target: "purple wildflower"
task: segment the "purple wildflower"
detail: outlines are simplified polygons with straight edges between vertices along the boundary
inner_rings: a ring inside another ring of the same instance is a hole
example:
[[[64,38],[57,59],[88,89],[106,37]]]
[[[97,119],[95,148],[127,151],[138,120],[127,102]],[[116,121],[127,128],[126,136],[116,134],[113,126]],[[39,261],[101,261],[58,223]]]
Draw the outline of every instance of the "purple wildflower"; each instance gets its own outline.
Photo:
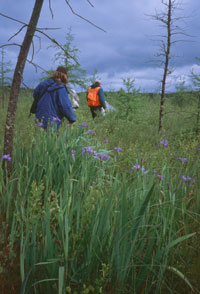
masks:
[[[197,149],[196,147],[196,152],[200,151],[200,147],[198,147]]]
[[[179,157],[175,158],[178,160],[179,158],[182,162],[182,164],[184,164],[189,160],[187,158]]]
[[[157,177],[162,181],[164,180],[164,176],[158,174],[154,175]]]
[[[143,165],[142,167],[142,173],[144,174],[145,173],[145,169]]]
[[[145,173],[145,169],[144,166],[138,165],[133,165],[131,169],[130,168],[129,172],[132,172],[133,169],[136,169],[138,172],[141,168],[143,175]]]
[[[53,117],[53,121],[56,122],[61,122],[61,120],[57,117]]]
[[[44,126],[42,122],[38,122],[37,125],[39,127],[43,128]]]
[[[72,157],[74,160],[75,156],[75,150],[70,151],[72,152]]]
[[[87,128],[88,126],[88,124],[84,122],[82,122],[79,126],[80,128],[83,127]]]
[[[186,158],[182,158],[182,162],[183,164],[187,162],[189,160]]]
[[[195,180],[196,179],[188,176],[186,178],[183,174],[182,176],[179,177],[182,178],[183,183],[190,181],[193,181],[194,183]]]
[[[118,147],[116,147],[112,150],[116,150],[118,154],[119,153],[122,151],[122,148]]]
[[[97,152],[96,151],[91,148],[93,147],[84,147],[81,152],[83,154],[87,153],[85,152],[92,154],[97,155]]]
[[[97,155],[96,158],[98,158],[102,161],[109,159],[111,158],[106,154],[100,154],[102,155]]]
[[[94,130],[90,129],[89,131],[88,129],[88,134],[92,134],[96,135],[96,132]]]
[[[108,139],[104,139],[103,141],[104,143],[108,143]]]
[[[6,154],[1,157],[2,162],[4,160],[11,161],[12,159],[10,156],[10,154]]]
[[[159,145],[159,147],[161,143],[165,148],[168,148],[168,140],[161,140]]]
[[[140,170],[141,166],[139,165],[135,165],[132,167],[138,171]]]

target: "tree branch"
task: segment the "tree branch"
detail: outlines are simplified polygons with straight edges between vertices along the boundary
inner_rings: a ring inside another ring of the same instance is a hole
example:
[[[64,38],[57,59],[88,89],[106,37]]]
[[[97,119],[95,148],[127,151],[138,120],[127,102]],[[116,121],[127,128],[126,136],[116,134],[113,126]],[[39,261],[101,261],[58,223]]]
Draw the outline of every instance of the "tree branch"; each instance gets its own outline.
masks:
[[[105,32],[107,32],[105,30],[100,27],[96,25],[92,22],[85,18],[75,12],[69,3],[69,1],[67,0],[65,0],[66,3],[69,7],[72,13],[82,19],[89,23],[95,27]]]
[[[95,6],[88,0],[86,1],[93,7]]]
[[[38,68],[45,72],[47,72],[47,70],[46,70],[39,65],[35,63],[31,60],[27,59],[27,62],[31,64],[35,67],[36,73],[38,69]]]
[[[19,23],[27,26],[27,24],[16,19],[8,16],[1,13],[0,12],[0,16],[2,16],[11,20],[15,21]]]
[[[5,44],[0,46],[0,48],[1,48],[9,46],[17,46],[21,47],[21,45],[16,43],[13,43],[9,44]]]
[[[8,41],[9,41],[20,33],[27,25],[23,25],[15,34],[8,39]]]
[[[49,0],[49,7],[51,14],[53,20],[54,15],[53,14],[53,12],[51,6],[51,0]]]
[[[50,36],[43,32],[38,29],[36,29],[36,31],[42,34],[52,41],[54,43],[62,50],[63,50],[68,57],[69,58],[73,59],[76,63],[78,65],[79,65],[78,61],[65,50],[55,39],[50,37]]]

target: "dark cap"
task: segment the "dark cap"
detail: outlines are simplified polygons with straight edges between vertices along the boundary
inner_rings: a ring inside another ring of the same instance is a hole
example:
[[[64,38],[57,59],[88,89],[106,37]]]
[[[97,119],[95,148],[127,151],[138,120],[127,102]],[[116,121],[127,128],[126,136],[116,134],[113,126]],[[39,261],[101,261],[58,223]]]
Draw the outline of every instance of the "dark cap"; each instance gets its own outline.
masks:
[[[100,86],[101,84],[102,83],[98,80],[97,80],[93,83],[96,85]]]
[[[67,73],[66,68],[62,66],[57,66],[59,67],[55,70],[57,71],[67,75]]]

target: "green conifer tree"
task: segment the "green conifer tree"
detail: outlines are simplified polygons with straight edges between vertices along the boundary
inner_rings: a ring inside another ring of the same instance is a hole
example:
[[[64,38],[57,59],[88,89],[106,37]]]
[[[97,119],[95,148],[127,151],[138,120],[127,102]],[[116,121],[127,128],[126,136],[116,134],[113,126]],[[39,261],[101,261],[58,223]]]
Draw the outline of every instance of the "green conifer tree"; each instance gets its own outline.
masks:
[[[5,53],[6,55],[4,48],[2,48],[0,52],[1,59],[0,60],[0,99],[2,103],[2,107],[4,107],[4,104],[6,93],[7,88],[11,85],[12,78],[9,76],[8,75],[9,73],[13,71],[10,67],[11,67],[11,62],[5,62]]]
[[[57,51],[55,55],[55,62],[59,61],[59,65],[65,66],[67,69],[68,76],[69,82],[69,86],[73,86],[75,85],[80,87],[81,88],[86,89],[87,80],[86,75],[86,70],[81,68],[80,64],[78,62],[78,56],[80,52],[78,48],[77,48],[73,45],[74,37],[72,34],[72,30],[70,26],[66,35],[66,43],[61,46],[63,47],[64,51],[60,48],[60,46],[56,45],[53,46],[56,50]],[[51,70],[44,72],[43,75],[42,79],[46,78],[51,76],[54,71],[55,70]]]

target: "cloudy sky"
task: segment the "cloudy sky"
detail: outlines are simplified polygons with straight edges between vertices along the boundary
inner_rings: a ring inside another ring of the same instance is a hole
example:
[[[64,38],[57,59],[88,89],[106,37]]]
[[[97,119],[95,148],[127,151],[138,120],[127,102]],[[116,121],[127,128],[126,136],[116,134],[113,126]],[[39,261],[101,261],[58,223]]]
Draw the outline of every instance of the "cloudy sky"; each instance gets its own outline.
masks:
[[[74,12],[80,16],[73,14],[65,0],[50,1],[51,9],[49,7],[49,0],[45,0],[37,28],[60,28],[56,30],[43,31],[63,45],[66,40],[66,34],[71,26],[74,38],[73,45],[80,50],[79,57],[79,62],[82,68],[86,69],[89,77],[97,68],[99,77],[105,90],[119,90],[123,86],[123,80],[128,78],[135,79],[135,86],[143,91],[159,91],[163,71],[158,64],[158,60],[155,56],[160,50],[159,39],[166,35],[166,31],[161,27],[161,23],[155,21],[149,16],[159,12],[166,11],[166,7],[158,0],[84,0],[68,1]],[[174,16],[179,17],[183,15],[184,19],[176,24],[189,36],[181,35],[174,37],[184,41],[173,44],[172,53],[174,57],[171,62],[173,71],[168,80],[167,90],[172,92],[180,81],[185,80],[185,85],[190,87],[191,83],[190,73],[193,68],[198,73],[195,57],[200,57],[200,9],[199,0],[184,0]],[[59,64],[55,62],[55,51],[52,47],[48,38],[38,33],[34,40],[34,62],[46,70],[54,68]],[[35,0],[0,0],[0,13],[28,24]],[[21,43],[24,36],[25,30],[19,31],[22,25],[0,15],[0,46],[4,44]],[[41,70],[36,71],[32,65],[27,64],[24,73],[24,82],[33,89],[37,84],[41,76]],[[5,61],[11,61],[14,69],[19,51],[19,46],[6,46],[5,51]],[[30,49],[29,59],[32,57]],[[11,36],[15,37],[8,41]]]

